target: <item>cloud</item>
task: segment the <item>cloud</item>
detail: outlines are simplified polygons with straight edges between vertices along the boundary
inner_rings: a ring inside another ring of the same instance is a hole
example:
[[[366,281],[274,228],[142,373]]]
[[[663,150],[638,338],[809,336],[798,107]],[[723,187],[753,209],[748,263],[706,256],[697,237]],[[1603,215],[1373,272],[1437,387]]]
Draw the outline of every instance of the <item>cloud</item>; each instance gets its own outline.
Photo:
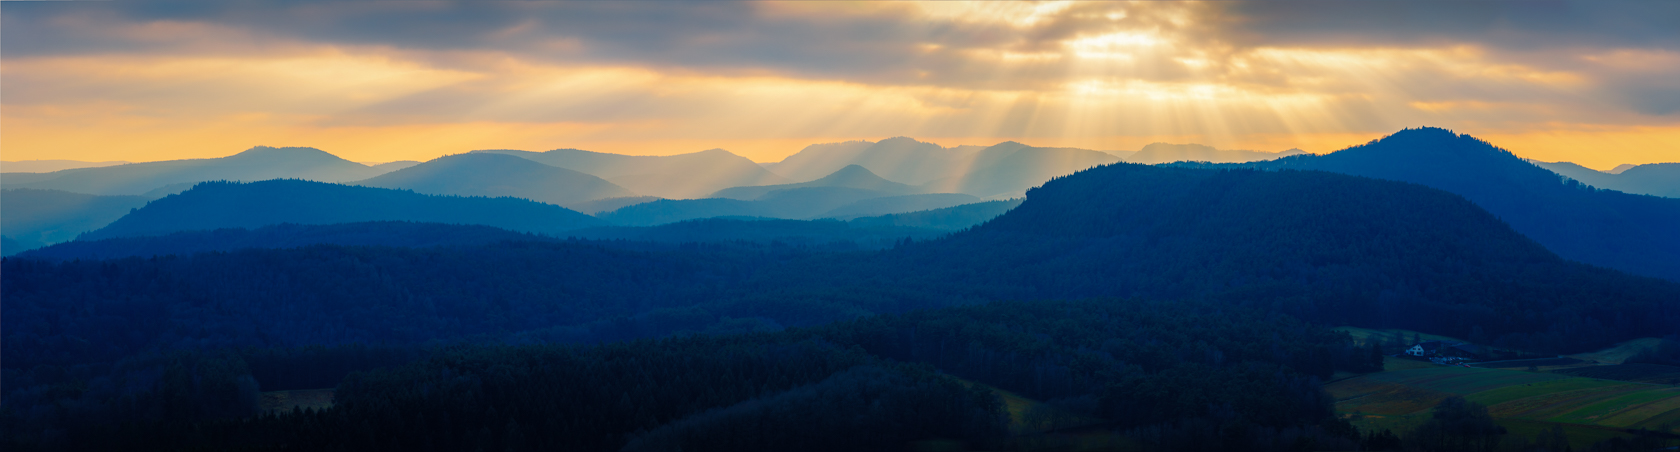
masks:
[[[1376,133],[1425,124],[1512,134],[1557,124],[1666,128],[1680,115],[1679,2],[1423,2],[1373,1],[928,3],[774,2],[471,2],[310,0],[291,2],[5,2],[0,20],[4,118],[39,124],[53,111],[79,111],[88,122],[203,121],[265,117],[294,131],[402,129],[449,124],[492,124],[476,130],[521,130],[525,136],[601,142],[814,137],[927,136],[1110,140],[1127,136],[1195,136],[1212,143],[1286,135]],[[546,124],[565,134],[531,133]]]

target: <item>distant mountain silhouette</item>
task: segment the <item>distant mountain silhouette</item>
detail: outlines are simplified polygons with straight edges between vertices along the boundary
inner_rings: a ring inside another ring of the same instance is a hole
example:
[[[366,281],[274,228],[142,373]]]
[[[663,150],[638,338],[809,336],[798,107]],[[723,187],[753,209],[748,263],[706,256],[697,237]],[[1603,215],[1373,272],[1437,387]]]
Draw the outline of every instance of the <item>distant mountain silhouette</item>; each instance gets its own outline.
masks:
[[[1613,174],[1619,174],[1624,171],[1631,168],[1635,167],[1637,165],[1629,164],[1621,164],[1606,172]]]
[[[126,161],[107,161],[93,162],[70,160],[59,160],[50,159],[46,160],[34,160],[6,161],[0,162],[0,172],[35,173],[44,173],[71,169],[101,167],[112,166],[131,163]]]
[[[936,209],[891,214],[872,217],[863,217],[850,220],[851,224],[863,226],[899,226],[950,231],[961,230],[984,223],[1014,208],[1024,202],[1024,197],[1007,200],[989,201]]]
[[[601,220],[557,206],[522,199],[444,196],[425,195],[408,191],[294,180],[271,180],[251,183],[219,182],[202,183],[185,192],[156,200],[101,229],[82,235],[79,240],[95,240],[115,237],[161,235],[179,231],[252,228],[284,223],[323,224],[380,221],[405,221],[485,225],[522,232],[557,234],[568,230],[603,225]]]
[[[635,196],[632,192],[602,179],[585,173],[547,165],[512,155],[489,153],[470,153],[441,157],[424,163],[352,184],[372,187],[413,190],[418,193],[444,195],[499,197],[507,196],[566,206],[607,198]]]
[[[74,193],[57,190],[7,189],[0,191],[0,233],[17,242],[0,250],[7,255],[43,245],[72,240],[79,234],[101,228],[146,203],[148,199],[140,196],[103,196]]]
[[[382,221],[318,225],[280,224],[249,229],[239,228],[185,231],[155,236],[123,237],[65,242],[26,252],[22,257],[53,260],[100,259],[170,255],[187,255],[204,252],[223,252],[254,248],[291,248],[324,244],[356,246],[420,247],[478,245],[509,241],[556,241],[560,239],[486,226],[395,221]]]
[[[807,182],[775,185],[735,187],[714,192],[708,197],[747,200],[758,199],[774,191],[803,188],[822,187],[837,187],[861,189],[881,192],[892,195],[898,195],[919,193],[921,189],[882,178],[860,165],[848,165],[824,177]]]
[[[1298,155],[1270,161],[1225,166],[1281,170],[1318,170],[1415,183],[1463,195],[1562,257],[1639,274],[1680,280],[1680,225],[1680,200],[1590,189],[1478,139],[1437,128],[1408,129],[1366,144],[1323,155]]]
[[[960,192],[984,198],[1018,197],[1028,188],[1041,184],[1053,177],[1064,175],[1096,165],[1120,161],[1112,154],[1084,149],[1034,147],[1014,142],[1006,142],[991,146],[961,146],[949,148],[904,137],[897,137],[874,143],[863,141],[813,145],[782,161],[766,165],[773,170],[797,180],[808,180],[849,165],[861,166],[886,179],[923,187],[920,192]]]
[[[258,146],[229,157],[136,163],[106,167],[73,169],[41,174],[20,173],[4,175],[0,182],[7,188],[36,188],[105,195],[140,195],[167,185],[217,180],[253,181],[286,178],[333,182],[361,180],[381,174],[381,170],[346,160],[314,148],[294,147],[278,148]]]
[[[1197,144],[1182,144],[1152,143],[1141,150],[1126,156],[1124,160],[1131,163],[1154,164],[1185,161],[1221,163],[1240,163],[1274,159],[1293,155],[1304,154],[1304,150],[1294,149],[1278,152],[1269,152],[1238,150],[1220,150],[1209,146]]]
[[[1533,164],[1593,187],[1620,191],[1633,194],[1641,194],[1673,198],[1680,198],[1680,163],[1659,163],[1639,165],[1622,165],[1612,172],[1601,172],[1569,162],[1545,162],[1531,161]]]
[[[981,202],[979,198],[970,195],[958,193],[940,193],[936,194],[926,194],[895,196],[867,199],[847,204],[817,215],[817,217],[845,220],[861,217],[872,217],[891,214],[946,208]]]
[[[1073,148],[1058,148],[1034,147],[1011,141],[976,150],[967,166],[969,170],[957,177],[931,182],[926,185],[927,191],[964,193],[984,198],[1021,197],[1028,188],[1040,185],[1054,177],[1066,175],[1095,166],[1116,162],[1120,160],[1109,153]]]
[[[777,190],[754,200],[714,198],[679,200],[663,200],[627,206],[598,216],[620,226],[649,226],[698,219],[721,217],[747,217],[789,219],[804,219],[817,217],[825,212],[862,201],[892,197],[892,193],[848,187],[802,187]]]
[[[568,208],[584,213],[592,215],[613,211],[627,206],[657,201],[664,198],[649,196],[633,196],[627,197],[608,198],[574,204]]]
[[[411,167],[423,163],[419,161],[409,160],[402,160],[400,161],[396,161],[374,164],[369,164],[368,166],[382,172],[381,174],[387,173]]]
[[[851,165],[860,165],[887,179],[912,185],[916,185],[960,175],[973,151],[972,147],[962,148],[945,148],[937,144],[922,142],[906,137],[894,137],[876,142],[858,141],[811,145],[779,162],[765,165],[772,171],[797,181],[812,181]]]
[[[586,173],[602,178],[642,195],[676,199],[699,198],[721,189],[737,186],[779,184],[792,182],[745,158],[721,149],[667,156],[634,156],[602,153],[570,149],[559,149],[540,153],[514,150],[480,150],[473,153],[492,153],[514,155],[548,165]]]

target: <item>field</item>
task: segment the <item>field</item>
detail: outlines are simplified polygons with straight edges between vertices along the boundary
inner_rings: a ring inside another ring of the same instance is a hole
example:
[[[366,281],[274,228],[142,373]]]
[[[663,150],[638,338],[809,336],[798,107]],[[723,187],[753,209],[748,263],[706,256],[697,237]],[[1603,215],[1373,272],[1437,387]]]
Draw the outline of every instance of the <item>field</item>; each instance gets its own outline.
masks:
[[[1680,384],[1680,367],[1651,364],[1637,363],[1615,365],[1584,367],[1554,371],[1558,373],[1579,377],[1671,385]]]
[[[1578,367],[1584,365],[1595,365],[1590,362],[1572,358],[1545,358],[1543,359],[1528,359],[1499,361],[1469,364],[1475,367],[1495,369],[1525,369],[1532,367],[1543,369],[1565,368]]]
[[[1349,378],[1327,384],[1324,388],[1337,400],[1336,408],[1364,431],[1388,429],[1399,433],[1408,430],[1428,419],[1430,409],[1446,397],[1459,396],[1489,407],[1490,414],[1514,433],[1537,432],[1552,425],[1562,425],[1577,449],[1624,433],[1626,429],[1642,428],[1680,434],[1680,386],[1587,378],[1562,374],[1495,369],[1409,364],[1396,366],[1400,361],[1417,362],[1390,358],[1387,371]]]
[[[1624,342],[1615,346],[1601,351],[1572,355],[1568,357],[1606,364],[1623,364],[1627,359],[1640,352],[1654,347],[1660,342],[1660,338],[1645,338]]]

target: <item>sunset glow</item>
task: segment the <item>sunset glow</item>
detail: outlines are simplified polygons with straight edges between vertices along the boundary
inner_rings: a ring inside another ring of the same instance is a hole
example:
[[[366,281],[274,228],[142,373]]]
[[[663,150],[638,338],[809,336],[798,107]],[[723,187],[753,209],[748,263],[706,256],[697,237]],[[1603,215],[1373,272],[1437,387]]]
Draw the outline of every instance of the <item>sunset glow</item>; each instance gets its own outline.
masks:
[[[1312,7],[1312,3],[1056,2],[1028,3],[496,3],[369,2],[365,3],[282,3],[173,10],[116,3],[5,3],[0,146],[6,159],[154,160],[224,156],[257,145],[317,147],[355,161],[423,160],[474,149],[579,149],[660,156],[721,147],[758,161],[777,161],[811,143],[908,136],[948,145],[1009,141],[1104,150],[1133,150],[1155,141],[1202,143],[1229,149],[1332,151],[1408,127],[1439,126],[1486,138],[1528,158],[1572,161],[1595,168],[1680,160],[1680,34],[1657,13],[1583,3],[1485,3],[1457,11],[1451,3],[1409,2],[1374,12]],[[1561,31],[1594,38],[1548,41],[1547,19],[1612,13],[1651,23]],[[1358,26],[1397,8],[1441,26],[1386,30]],[[439,26],[430,21],[463,11],[476,17]],[[684,17],[681,23],[655,23],[661,17]],[[1647,1],[1632,6],[1673,9]]]

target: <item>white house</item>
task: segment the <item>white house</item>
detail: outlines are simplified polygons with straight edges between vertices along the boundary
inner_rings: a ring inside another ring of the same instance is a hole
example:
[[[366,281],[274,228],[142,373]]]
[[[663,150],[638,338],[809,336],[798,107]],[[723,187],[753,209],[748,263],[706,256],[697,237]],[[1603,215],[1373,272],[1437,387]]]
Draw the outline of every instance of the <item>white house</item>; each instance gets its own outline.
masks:
[[[1444,347],[1449,345],[1441,341],[1425,341],[1417,344],[1404,352],[1409,355],[1422,357],[1434,355]]]

